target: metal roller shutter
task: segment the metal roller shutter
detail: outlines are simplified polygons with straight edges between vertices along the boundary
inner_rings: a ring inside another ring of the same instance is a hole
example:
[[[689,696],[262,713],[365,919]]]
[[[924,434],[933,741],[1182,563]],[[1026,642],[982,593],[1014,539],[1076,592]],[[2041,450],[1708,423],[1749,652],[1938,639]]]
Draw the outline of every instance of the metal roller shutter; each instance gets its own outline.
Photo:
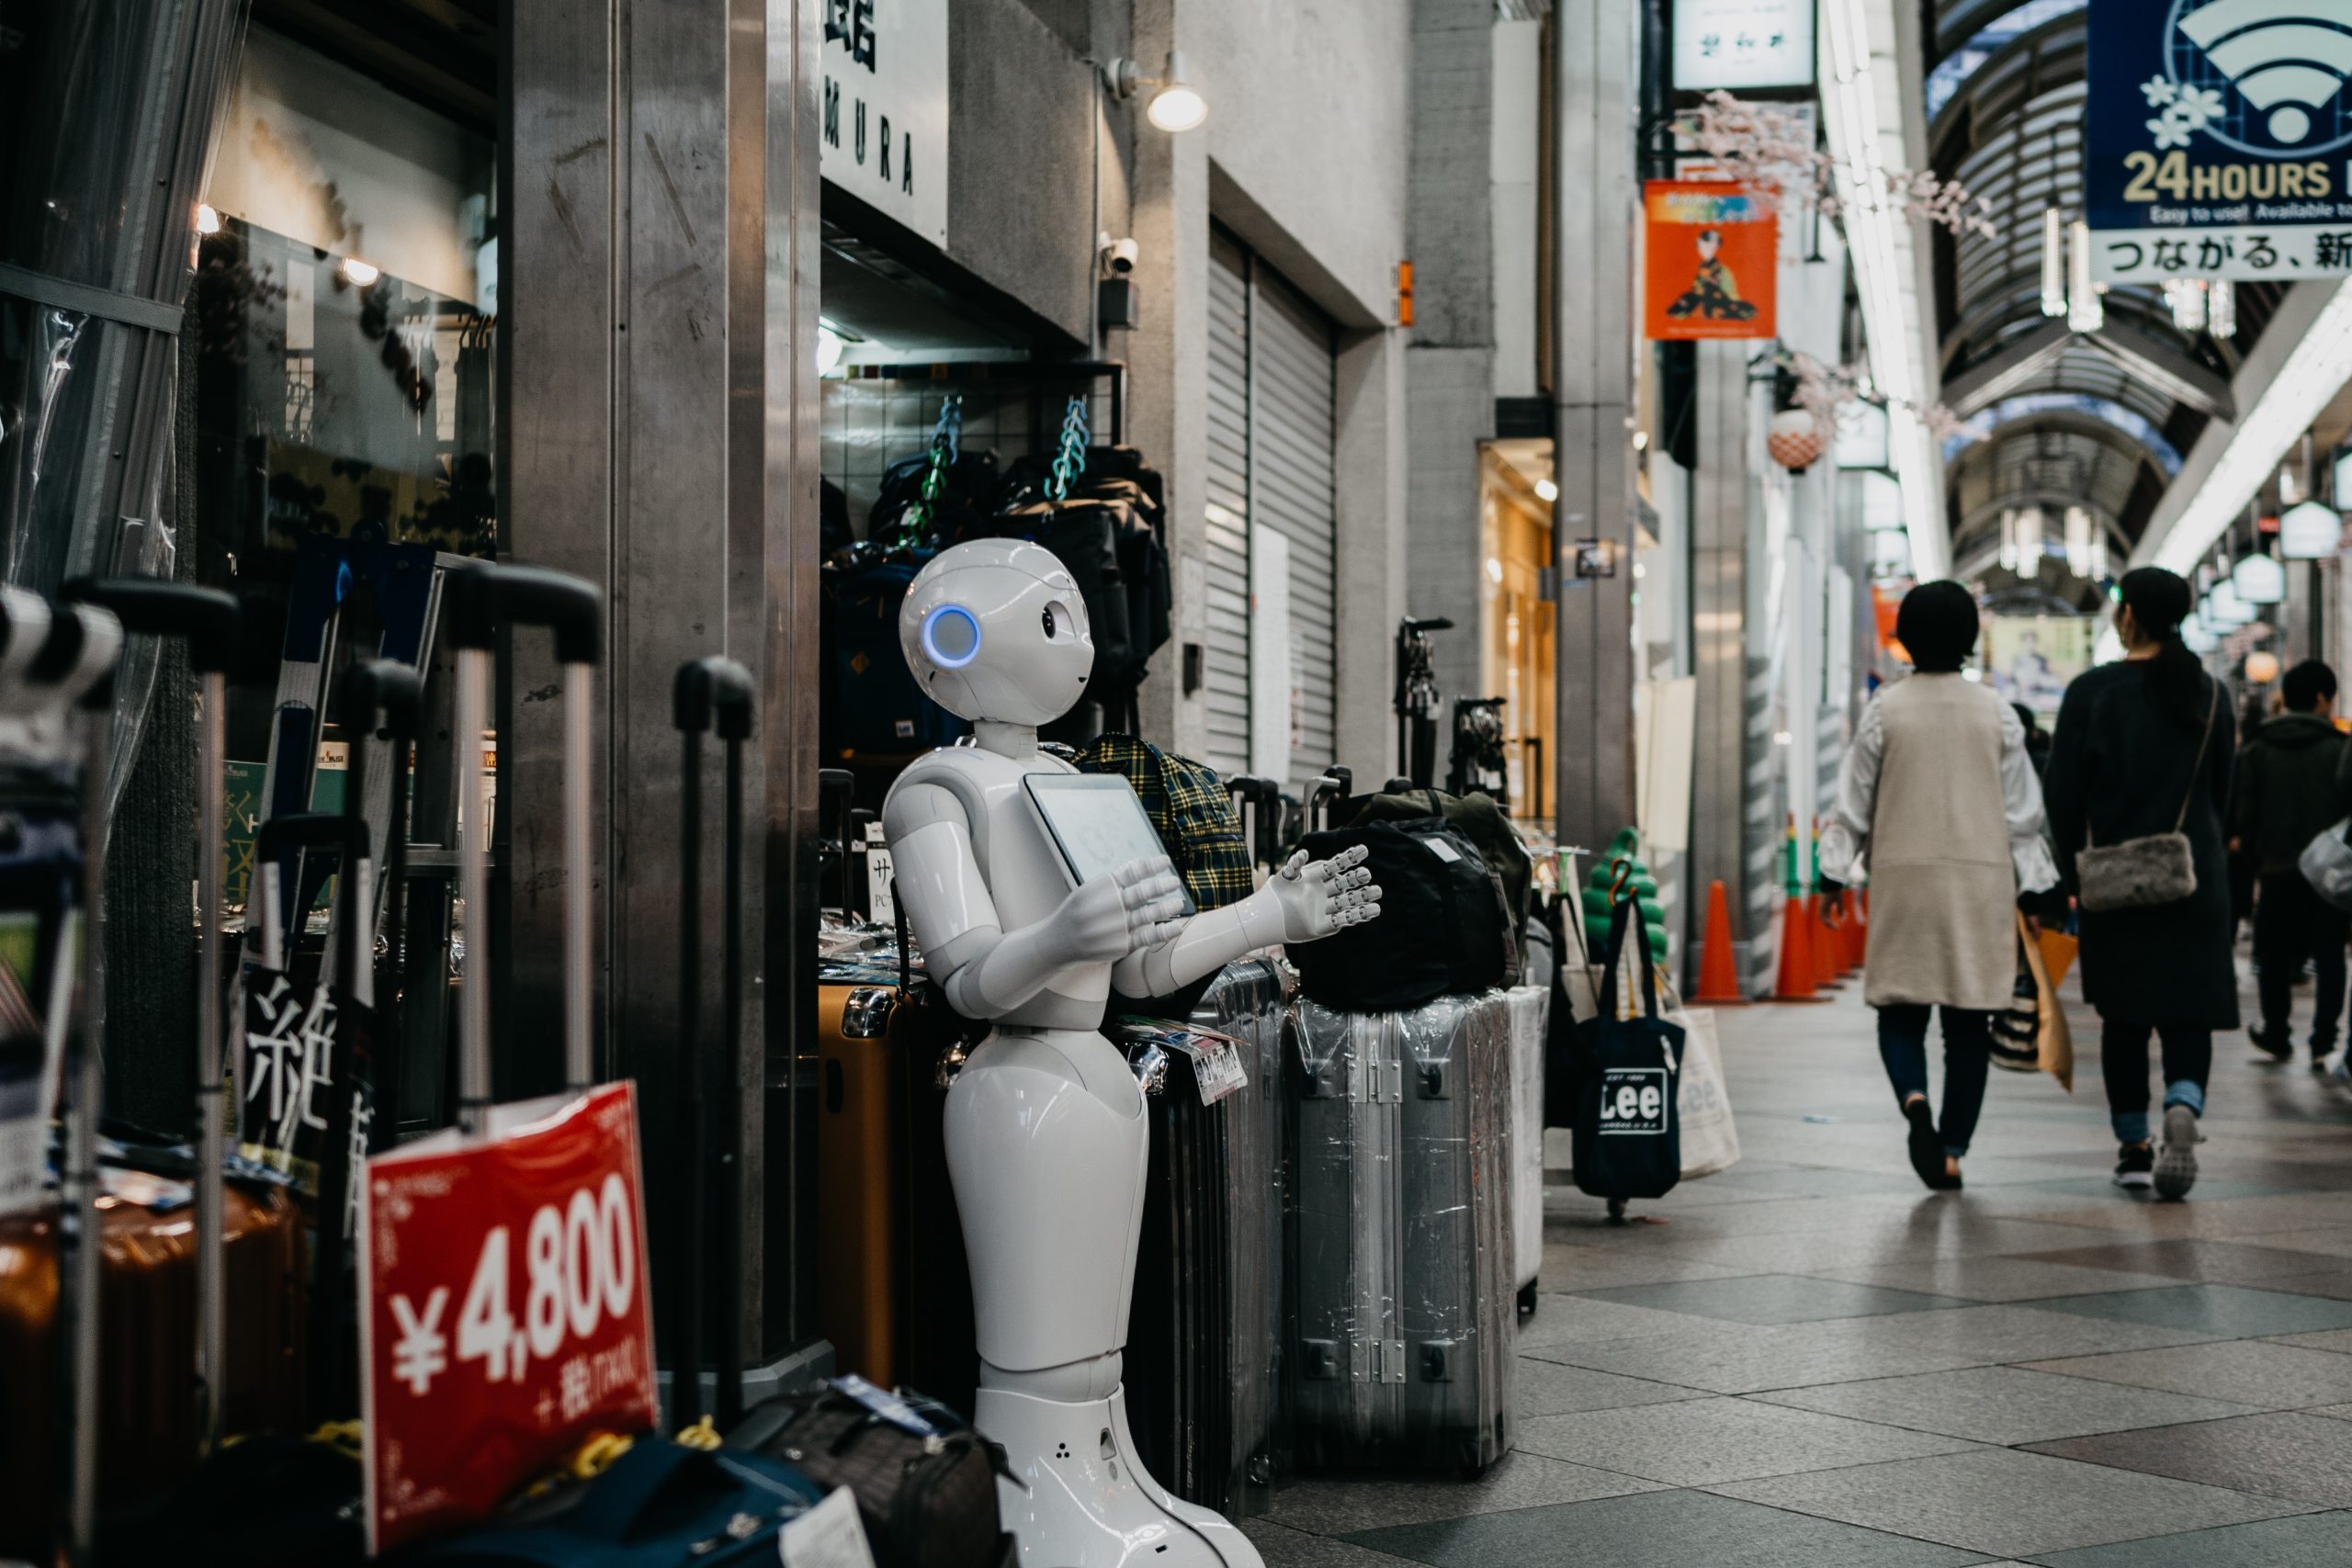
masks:
[[[1330,321],[1293,287],[1222,230],[1212,230],[1209,285],[1205,649],[1206,761],[1225,775],[1251,772],[1251,637],[1258,625],[1287,623],[1289,768],[1283,783],[1295,793],[1335,756],[1335,577],[1336,566],[1334,330]],[[1282,534],[1288,554],[1287,615],[1251,616],[1250,536],[1253,525]]]
[[[1334,333],[1331,321],[1261,262],[1252,268],[1251,331],[1250,517],[1254,524],[1278,531],[1289,540],[1290,762],[1285,785],[1296,792],[1335,758],[1335,664],[1336,569]]]
[[[1204,761],[1227,778],[1250,772],[1250,668],[1249,546],[1250,428],[1249,255],[1225,235],[1212,231],[1208,295],[1209,310],[1204,696],[1208,734]]]

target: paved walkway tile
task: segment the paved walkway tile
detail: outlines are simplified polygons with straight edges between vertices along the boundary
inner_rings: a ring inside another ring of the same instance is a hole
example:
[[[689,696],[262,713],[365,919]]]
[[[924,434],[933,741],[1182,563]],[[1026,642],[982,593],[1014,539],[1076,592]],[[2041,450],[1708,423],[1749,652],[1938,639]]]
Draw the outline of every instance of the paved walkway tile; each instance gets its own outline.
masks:
[[[1985,1367],[1901,1378],[1840,1383],[1756,1395],[1758,1400],[1984,1442],[2009,1446],[2251,1413],[2246,1405],[2006,1367]]]
[[[1521,1449],[1680,1486],[1694,1486],[1963,1450],[1973,1445],[1962,1439],[1738,1399],[1723,1398],[1522,1422],[1517,1440]]]
[[[2295,1503],[2007,1449],[1984,1449],[1963,1453],[1725,1484],[1712,1490],[1789,1509],[2000,1556],[2036,1557],[2052,1551],[2235,1523],[2303,1510]]]
[[[2292,1409],[2352,1401],[2352,1357],[2262,1341],[2229,1341],[2141,1351],[2025,1362],[2031,1369],[2170,1391],[2269,1409]]]
[[[2201,1284],[2157,1290],[2105,1293],[2037,1301],[2037,1308],[2238,1337],[2306,1335],[2352,1326],[2352,1303],[2229,1285]]]
[[[1519,1359],[1515,1391],[1521,1419],[1672,1402],[1705,1396],[1702,1391],[1568,1366],[1523,1355]]]
[[[2352,1560],[2352,1513],[2335,1512],[2300,1516],[2056,1553],[2037,1559],[2042,1568],[2336,1568]]]
[[[1692,1492],[1660,1492],[1586,1503],[1521,1510],[1354,1535],[1351,1542],[1436,1568],[1955,1568],[1983,1561],[1981,1555],[1766,1506]]]
[[[1754,1325],[1781,1324],[1915,1312],[1973,1304],[1966,1300],[1891,1288],[1790,1275],[1762,1275],[1732,1279],[1614,1288],[1577,1292],[1586,1299],[1608,1301]]]
[[[2333,1508],[2352,1508],[2352,1423],[2290,1413],[2255,1415],[2033,1445],[2037,1451]]]
[[[1660,1483],[1619,1471],[1595,1470],[1545,1456],[1522,1443],[1475,1482],[1465,1483],[1453,1477],[1383,1477],[1334,1481],[1279,1490],[1266,1517],[1271,1522],[1323,1534],[1341,1534],[1539,1506],[1577,1502],[1654,1489]]]

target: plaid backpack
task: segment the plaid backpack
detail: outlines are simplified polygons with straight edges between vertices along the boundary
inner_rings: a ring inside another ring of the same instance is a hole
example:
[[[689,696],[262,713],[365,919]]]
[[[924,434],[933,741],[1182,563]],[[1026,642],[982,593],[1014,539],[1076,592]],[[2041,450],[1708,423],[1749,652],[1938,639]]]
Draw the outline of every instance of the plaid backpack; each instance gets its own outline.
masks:
[[[1134,786],[1196,906],[1204,911],[1235,902],[1254,891],[1253,867],[1238,817],[1216,772],[1201,763],[1168,753],[1136,737],[1115,733],[1101,736],[1075,754],[1075,765],[1087,773],[1124,773]]]

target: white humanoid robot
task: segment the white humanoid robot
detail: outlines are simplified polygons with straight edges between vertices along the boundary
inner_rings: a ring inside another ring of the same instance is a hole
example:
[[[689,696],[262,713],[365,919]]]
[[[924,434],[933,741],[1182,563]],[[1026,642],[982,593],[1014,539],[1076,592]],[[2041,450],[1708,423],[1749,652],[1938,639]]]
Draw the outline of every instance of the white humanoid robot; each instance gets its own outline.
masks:
[[[1360,851],[1309,865],[1298,855],[1243,901],[1190,917],[1181,883],[1164,854],[1139,856],[1079,882],[1027,780],[1076,772],[1038,749],[1036,728],[1075,704],[1092,669],[1093,648],[1076,583],[1051,552],[1030,543],[976,540],[940,553],[912,581],[899,620],[905,659],[933,700],[976,725],[975,742],[931,751],[910,765],[890,792],[882,815],[901,899],[931,974],[958,1012],[995,1027],[969,1055],[946,1100],[944,1143],[969,1257],[979,1356],[977,1427],[1005,1448],[1020,1484],[1001,1484],[1005,1518],[1028,1568],[1261,1568],[1258,1551],[1218,1514],[1175,1499],[1136,1462],[1121,1379],[1149,1138],[1142,1093],[1119,1049],[1098,1032],[1113,981],[1128,996],[1161,996],[1262,946],[1314,940],[1379,912]],[[1095,806],[1142,812],[1132,793]]]

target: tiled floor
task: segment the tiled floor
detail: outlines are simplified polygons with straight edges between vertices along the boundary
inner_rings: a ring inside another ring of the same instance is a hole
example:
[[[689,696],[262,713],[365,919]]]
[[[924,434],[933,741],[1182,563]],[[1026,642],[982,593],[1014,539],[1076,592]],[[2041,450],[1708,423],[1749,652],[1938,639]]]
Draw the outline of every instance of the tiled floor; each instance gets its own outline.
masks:
[[[1736,1168],[1634,1209],[1643,1223],[1618,1227],[1572,1187],[1548,1190],[1541,1305],[1520,1327],[1517,1450],[1476,1483],[1370,1477],[1296,1481],[1246,1528],[1272,1568],[2228,1568],[2352,1564],[2352,1094],[2303,1071],[2254,1066],[2241,1035],[2219,1042],[2199,1186],[2186,1204],[2157,1204],[2114,1190],[2093,1018],[2076,1010],[2077,1079],[2071,1098],[2048,1078],[1996,1073],[1961,1194],[1928,1194],[1913,1178],[1873,1045],[1872,1019],[1848,987],[1831,1006],[1730,1010],[1718,1018],[1745,1157]]]

